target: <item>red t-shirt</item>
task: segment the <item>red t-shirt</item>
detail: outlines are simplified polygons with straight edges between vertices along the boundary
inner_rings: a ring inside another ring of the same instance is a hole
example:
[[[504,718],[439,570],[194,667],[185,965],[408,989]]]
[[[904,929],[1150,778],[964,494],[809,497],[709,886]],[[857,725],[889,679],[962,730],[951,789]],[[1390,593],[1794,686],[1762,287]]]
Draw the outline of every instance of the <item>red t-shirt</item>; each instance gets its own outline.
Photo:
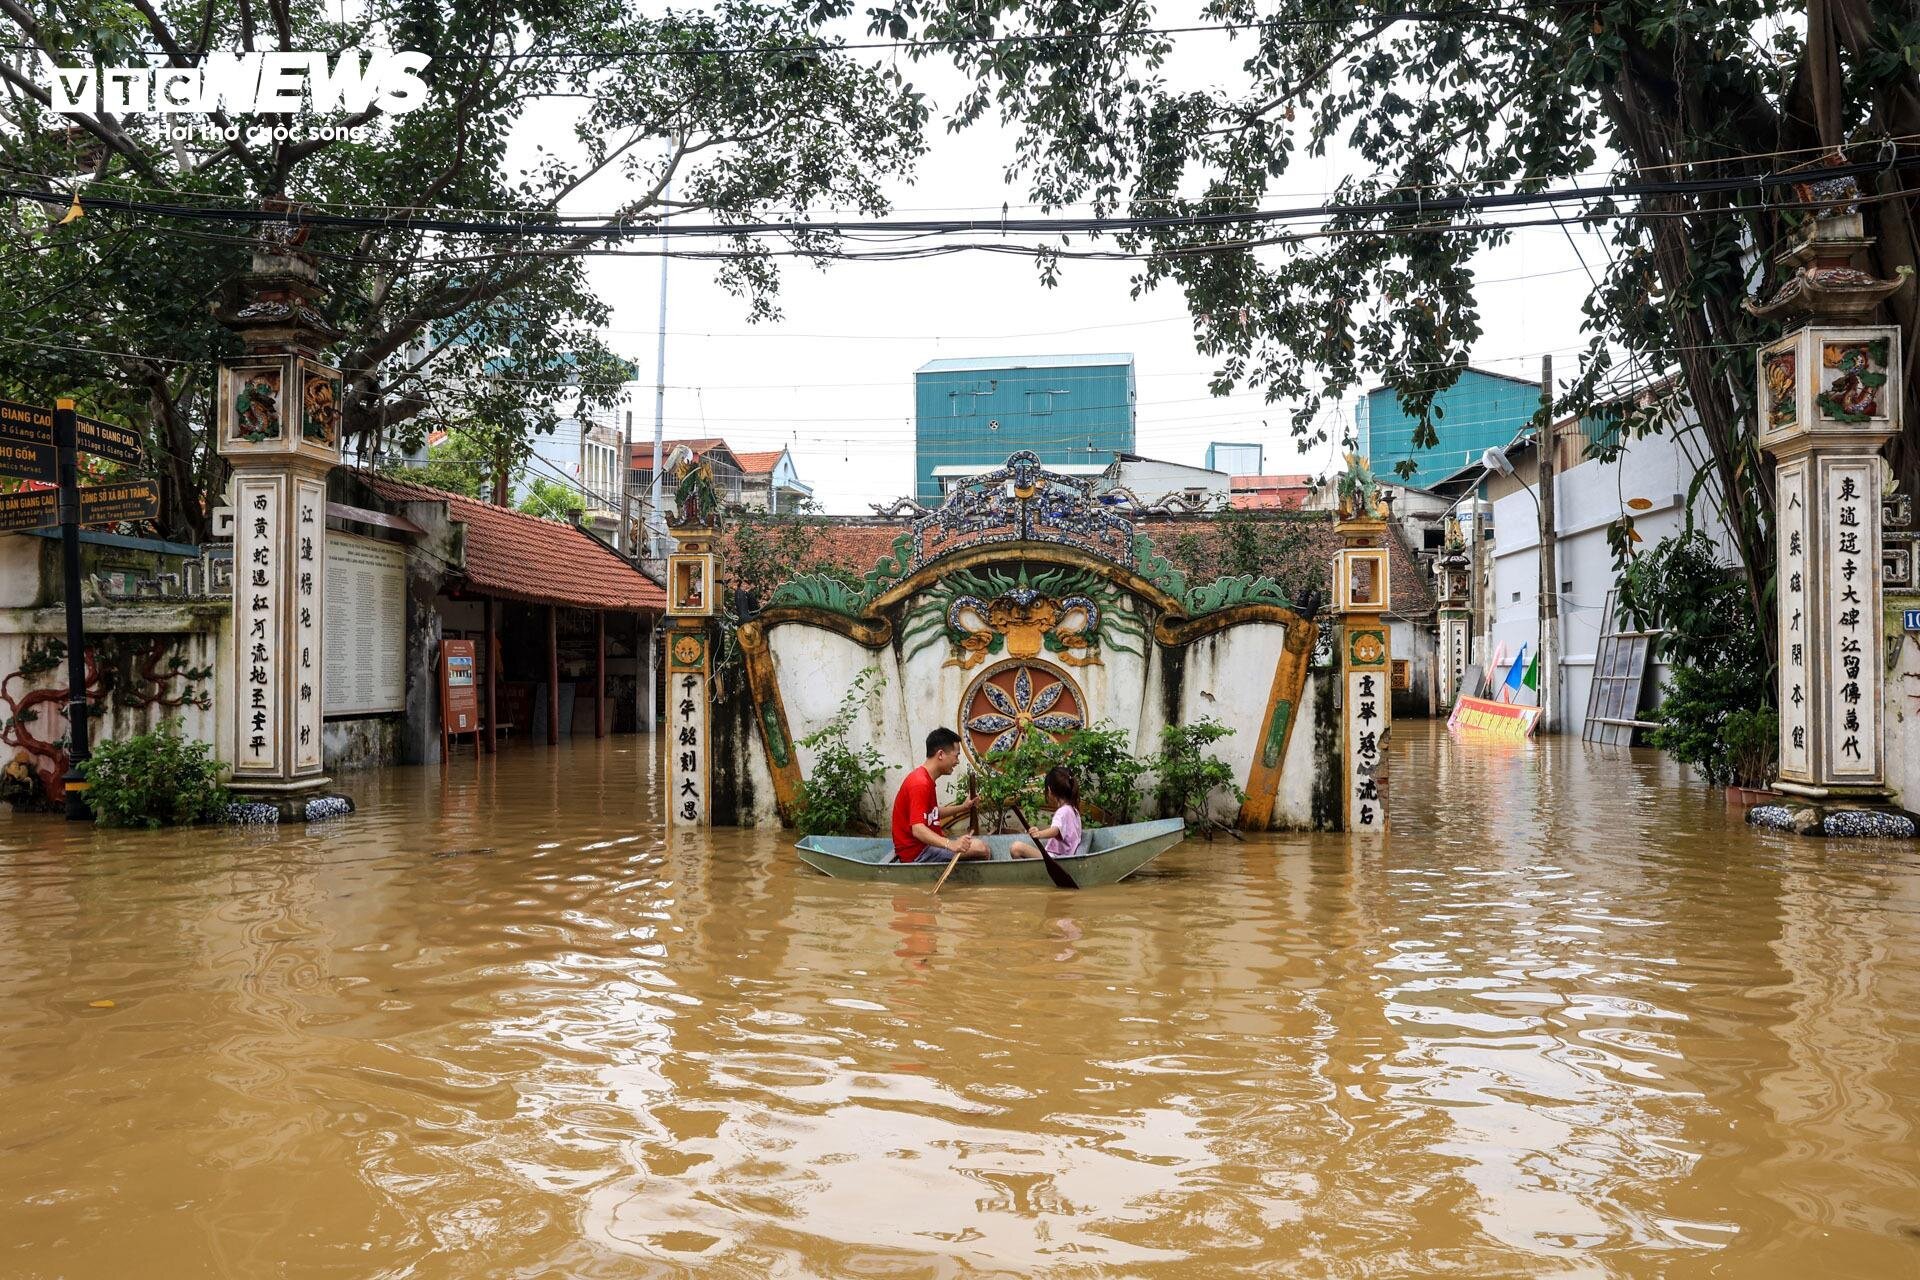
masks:
[[[941,836],[945,834],[939,823],[937,791],[934,780],[924,765],[916,768],[907,775],[896,796],[892,813],[892,833],[896,856],[903,862],[915,862],[925,847],[913,834],[913,826],[923,823]]]

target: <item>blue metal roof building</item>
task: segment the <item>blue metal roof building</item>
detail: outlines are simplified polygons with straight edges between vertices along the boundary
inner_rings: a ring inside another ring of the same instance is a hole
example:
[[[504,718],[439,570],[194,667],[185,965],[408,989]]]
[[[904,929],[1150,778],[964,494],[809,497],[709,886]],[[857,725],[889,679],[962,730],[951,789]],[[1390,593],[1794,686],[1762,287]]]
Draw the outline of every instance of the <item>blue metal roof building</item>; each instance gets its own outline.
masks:
[[[1432,422],[1439,441],[1433,448],[1417,448],[1412,441],[1416,419],[1402,408],[1393,390],[1381,386],[1365,394],[1355,410],[1359,453],[1368,459],[1375,476],[1425,489],[1469,463],[1477,463],[1486,447],[1505,446],[1531,420],[1539,407],[1540,391],[1538,382],[1468,367],[1453,386],[1435,395]],[[1414,462],[1416,470],[1403,481],[1396,467],[1402,461]]]
[[[1116,454],[1134,451],[1136,390],[1133,357],[1129,354],[1090,354],[931,360],[915,373],[915,500],[926,506],[940,502],[944,483],[1001,466],[1012,452],[1030,448],[1048,467],[1071,474],[1093,474],[1105,469]]]

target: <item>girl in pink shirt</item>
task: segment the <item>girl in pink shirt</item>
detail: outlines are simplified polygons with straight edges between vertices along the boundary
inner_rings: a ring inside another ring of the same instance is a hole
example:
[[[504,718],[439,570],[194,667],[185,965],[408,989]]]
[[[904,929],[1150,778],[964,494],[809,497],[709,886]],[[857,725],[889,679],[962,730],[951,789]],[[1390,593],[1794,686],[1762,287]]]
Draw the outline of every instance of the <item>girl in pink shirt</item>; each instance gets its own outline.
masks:
[[[1047,773],[1044,786],[1047,802],[1054,807],[1051,826],[1029,830],[1031,838],[1044,842],[1047,853],[1057,858],[1076,855],[1084,828],[1078,811],[1079,795],[1077,783],[1071,772],[1064,766],[1056,766]],[[1010,848],[1014,858],[1038,858],[1040,850],[1027,841],[1015,841]]]

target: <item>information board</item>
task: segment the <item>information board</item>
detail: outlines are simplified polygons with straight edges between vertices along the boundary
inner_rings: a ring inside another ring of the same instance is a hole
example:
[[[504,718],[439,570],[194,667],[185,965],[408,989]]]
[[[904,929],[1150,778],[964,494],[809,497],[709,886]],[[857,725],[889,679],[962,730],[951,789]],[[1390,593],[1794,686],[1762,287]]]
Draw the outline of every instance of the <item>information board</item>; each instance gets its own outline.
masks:
[[[324,661],[324,713],[329,716],[367,715],[403,711],[405,704],[406,598],[404,550],[398,545],[342,533],[328,532],[326,547],[327,556]]]
[[[475,643],[469,639],[444,639],[441,645],[440,657],[443,742],[454,735],[478,732],[480,728],[476,676]]]

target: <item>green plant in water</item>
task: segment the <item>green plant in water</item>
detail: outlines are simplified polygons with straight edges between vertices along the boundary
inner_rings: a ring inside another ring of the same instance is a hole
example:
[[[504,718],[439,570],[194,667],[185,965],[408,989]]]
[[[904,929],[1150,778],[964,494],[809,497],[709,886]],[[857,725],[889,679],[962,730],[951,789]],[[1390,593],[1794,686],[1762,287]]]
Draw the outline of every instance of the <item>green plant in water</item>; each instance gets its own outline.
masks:
[[[885,685],[876,668],[866,668],[852,681],[832,719],[798,744],[814,754],[813,764],[798,789],[793,815],[795,825],[806,835],[846,835],[877,828],[869,809],[874,788],[885,775],[885,760],[871,743],[857,748],[848,740],[851,730],[871,695]]]
[[[1762,638],[1754,625],[1745,586],[1737,572],[1719,562],[1713,544],[1698,531],[1667,538],[1632,560],[1618,579],[1621,619],[1641,629],[1661,629],[1660,647],[1673,666],[1662,700],[1654,715],[1661,725],[1647,736],[1650,744],[1694,767],[1708,784],[1725,785],[1742,776],[1755,777],[1771,770],[1771,759],[1759,760],[1759,738],[1777,742],[1777,719],[1771,709],[1773,690]]]
[[[1156,763],[1157,793],[1162,811],[1205,828],[1210,836],[1216,824],[1206,813],[1207,804],[1217,792],[1225,791],[1243,802],[1246,794],[1236,783],[1233,767],[1219,757],[1206,753],[1204,749],[1236,731],[1209,717],[1187,725],[1168,725],[1162,729],[1160,754]]]
[[[977,790],[980,814],[991,815],[992,830],[1006,830],[1005,815],[1015,810],[1029,822],[1037,822],[1036,814],[1042,809],[1044,774],[1054,766],[1066,762],[1066,748],[1047,734],[1037,731],[1028,733],[1012,747],[991,752],[980,760],[970,775]]]
[[[1769,708],[1736,710],[1727,717],[1722,733],[1732,764],[1733,785],[1750,788],[1765,788],[1772,779],[1777,761],[1779,730],[1778,714]]]
[[[1097,725],[1074,732],[1064,743],[1064,763],[1073,771],[1080,788],[1084,809],[1095,810],[1106,825],[1131,823],[1141,796],[1141,780],[1152,771],[1153,763],[1135,752],[1130,733],[1103,720]]]
[[[221,781],[222,767],[213,757],[210,744],[186,739],[182,720],[175,718],[162,721],[152,732],[100,744],[80,769],[89,784],[87,798],[100,824],[108,826],[153,828],[218,820],[224,816],[231,800]]]

